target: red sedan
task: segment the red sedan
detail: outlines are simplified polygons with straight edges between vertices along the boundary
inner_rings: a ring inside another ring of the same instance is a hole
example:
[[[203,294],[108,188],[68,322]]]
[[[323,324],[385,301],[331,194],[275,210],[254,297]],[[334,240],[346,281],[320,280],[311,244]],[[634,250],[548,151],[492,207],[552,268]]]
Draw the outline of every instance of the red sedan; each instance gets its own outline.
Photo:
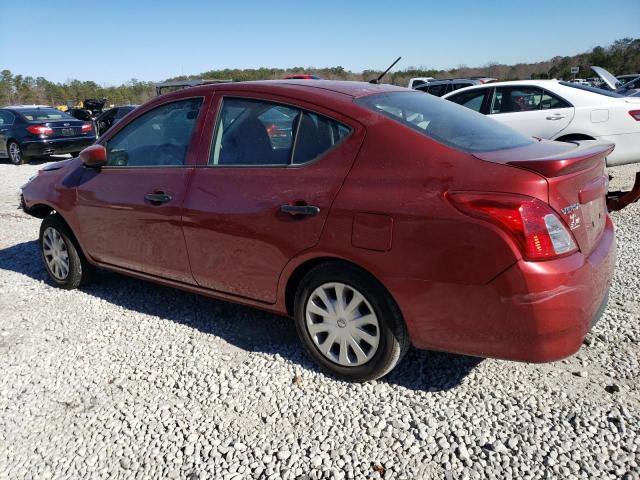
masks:
[[[210,85],[186,89],[156,98],[135,110],[77,158],[47,166],[22,189],[24,210],[43,220],[40,233],[41,256],[53,283],[63,288],[78,288],[97,267],[294,317],[302,343],[317,362],[343,379],[363,381],[387,374],[400,360],[409,346],[529,362],[552,361],[573,354],[605,307],[615,261],[614,228],[605,205],[607,179],[603,165],[613,146],[604,144],[584,145],[535,140],[455,103],[398,87],[351,82],[285,80]],[[282,136],[269,133],[275,117]]]

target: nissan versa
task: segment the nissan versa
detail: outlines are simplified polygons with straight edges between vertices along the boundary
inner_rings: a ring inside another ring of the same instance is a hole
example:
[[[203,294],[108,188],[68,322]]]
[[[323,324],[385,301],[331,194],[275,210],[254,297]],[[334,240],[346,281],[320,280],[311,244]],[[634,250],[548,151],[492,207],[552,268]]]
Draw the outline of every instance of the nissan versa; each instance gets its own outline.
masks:
[[[43,220],[40,231],[40,253],[52,282],[63,288],[76,288],[88,281],[95,266],[294,317],[301,341],[317,363],[344,379],[362,381],[383,376],[398,363],[411,344],[419,348],[530,362],[553,361],[573,354],[604,309],[615,262],[614,226],[607,212],[605,158],[614,148],[608,144],[561,143],[530,138],[467,108],[423,93],[392,86],[350,82],[288,80],[221,84],[189,88],[156,98],[140,107],[75,158],[46,166],[22,189],[22,206],[26,212]]]

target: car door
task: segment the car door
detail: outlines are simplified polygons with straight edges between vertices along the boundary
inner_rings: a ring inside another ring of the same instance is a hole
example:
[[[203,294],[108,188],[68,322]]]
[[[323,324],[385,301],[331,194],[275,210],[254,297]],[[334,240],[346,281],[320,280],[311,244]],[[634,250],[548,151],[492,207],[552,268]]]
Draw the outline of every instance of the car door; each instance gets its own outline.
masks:
[[[199,285],[214,290],[270,303],[275,302],[279,276],[289,260],[301,252],[317,244],[331,205],[359,149],[364,136],[364,130],[359,124],[336,113],[315,113],[300,107],[267,98],[249,99],[229,94],[221,99],[215,129],[211,118],[211,147],[207,166],[195,170],[184,205],[183,225],[193,275]]]
[[[15,115],[8,111],[4,110],[0,110],[0,157],[8,157],[7,142],[9,138],[10,130],[12,127],[15,120]]]
[[[542,88],[530,86],[495,87],[489,110],[489,113],[494,119],[504,123],[521,132],[528,135],[546,139],[552,138],[567,127],[573,118],[573,109],[570,104]]]
[[[102,263],[188,283],[194,283],[190,270],[181,224],[182,204],[189,179],[194,167],[192,139],[198,139],[205,100],[202,96],[163,103],[149,109],[129,122],[104,141],[107,152],[107,165],[98,170],[85,169],[77,187],[77,216],[84,245],[91,257]]]

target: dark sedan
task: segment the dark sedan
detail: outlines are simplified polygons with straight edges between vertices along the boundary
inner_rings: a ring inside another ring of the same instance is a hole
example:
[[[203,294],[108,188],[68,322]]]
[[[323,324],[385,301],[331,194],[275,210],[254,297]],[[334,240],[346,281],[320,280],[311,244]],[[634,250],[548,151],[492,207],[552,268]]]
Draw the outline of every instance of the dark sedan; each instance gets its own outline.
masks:
[[[0,158],[9,158],[12,163],[16,165],[26,163],[34,156],[44,156],[69,153],[75,156],[84,148],[95,142],[96,136],[92,122],[79,120],[66,113],[47,106],[14,106],[0,109]]]

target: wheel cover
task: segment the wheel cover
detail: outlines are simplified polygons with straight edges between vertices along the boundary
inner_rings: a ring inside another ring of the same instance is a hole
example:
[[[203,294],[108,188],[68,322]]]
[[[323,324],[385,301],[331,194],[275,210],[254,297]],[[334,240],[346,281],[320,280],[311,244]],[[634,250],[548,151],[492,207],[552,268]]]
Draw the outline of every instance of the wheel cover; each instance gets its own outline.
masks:
[[[58,280],[63,281],[69,276],[69,258],[66,244],[61,234],[54,227],[49,227],[45,229],[43,236],[42,251],[47,267],[52,276]]]
[[[335,364],[346,367],[355,367],[367,363],[375,354],[378,348],[380,340],[380,330],[378,318],[374,310],[363,294],[353,287],[339,282],[324,283],[315,289],[308,298],[305,308],[305,324],[310,337],[321,354]]]
[[[22,153],[19,146],[15,143],[11,143],[9,147],[9,153],[11,158],[14,163],[20,163],[20,162],[22,158]]]

